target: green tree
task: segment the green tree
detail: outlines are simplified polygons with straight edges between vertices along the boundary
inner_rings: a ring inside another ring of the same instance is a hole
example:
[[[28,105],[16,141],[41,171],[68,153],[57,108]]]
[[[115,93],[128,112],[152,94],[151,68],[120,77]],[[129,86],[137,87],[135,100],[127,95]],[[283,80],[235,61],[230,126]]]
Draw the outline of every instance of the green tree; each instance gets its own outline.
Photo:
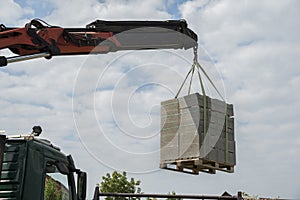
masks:
[[[141,193],[141,188],[138,186],[140,185],[140,181],[138,179],[137,181],[132,178],[129,180],[128,181],[126,172],[120,173],[119,173],[116,171],[114,171],[111,176],[108,172],[105,177],[104,175],[102,178],[102,181],[100,185],[100,192],[103,193]],[[105,199],[110,200],[114,199],[117,200],[122,200],[127,199],[118,197],[114,198],[108,197]],[[135,198],[130,198],[133,199]]]
[[[55,181],[51,178],[47,178],[45,186],[45,198],[43,199],[48,200],[61,200],[62,198],[62,191],[57,188],[57,185]]]

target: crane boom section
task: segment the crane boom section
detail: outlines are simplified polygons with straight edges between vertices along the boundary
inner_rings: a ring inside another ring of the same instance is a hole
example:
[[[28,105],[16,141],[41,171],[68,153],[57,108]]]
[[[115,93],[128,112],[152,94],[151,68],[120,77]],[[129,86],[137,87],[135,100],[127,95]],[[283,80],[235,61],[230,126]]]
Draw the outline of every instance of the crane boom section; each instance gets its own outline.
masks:
[[[188,49],[194,47],[197,42],[197,36],[192,30],[187,27],[186,21],[182,20],[156,21],[106,21],[98,20],[87,25],[86,28],[64,28],[55,26],[45,25],[40,20],[34,19],[24,27],[20,28],[7,28],[3,25],[0,26],[0,49],[9,49],[14,53],[22,56],[44,52],[48,52],[51,56],[62,55],[67,55],[97,53],[107,53],[122,50],[159,49]]]

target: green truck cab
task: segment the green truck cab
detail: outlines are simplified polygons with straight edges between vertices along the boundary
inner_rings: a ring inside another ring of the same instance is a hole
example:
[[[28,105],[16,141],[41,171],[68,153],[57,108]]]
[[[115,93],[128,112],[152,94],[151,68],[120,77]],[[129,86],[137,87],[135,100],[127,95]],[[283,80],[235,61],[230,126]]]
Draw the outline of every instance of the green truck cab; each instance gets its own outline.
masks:
[[[0,199],[7,200],[68,200],[82,200],[86,198],[86,173],[81,171],[75,167],[74,162],[71,155],[66,155],[48,141],[43,139],[38,139],[33,132],[32,134],[27,135],[11,136],[0,135],[0,159],[1,163],[0,168],[1,172],[0,187]],[[75,178],[77,179],[77,183],[75,183]]]

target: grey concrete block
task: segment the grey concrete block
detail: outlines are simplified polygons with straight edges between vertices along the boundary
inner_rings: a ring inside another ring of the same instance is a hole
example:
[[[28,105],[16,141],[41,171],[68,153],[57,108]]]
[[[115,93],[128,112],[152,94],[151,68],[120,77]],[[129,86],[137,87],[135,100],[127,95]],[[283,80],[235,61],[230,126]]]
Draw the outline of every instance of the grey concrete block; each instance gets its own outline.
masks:
[[[218,121],[214,120],[216,121],[212,121],[209,123],[209,127],[213,128],[214,129],[218,130],[218,132],[222,132],[225,127],[224,123],[223,125],[221,121]]]
[[[209,148],[215,148],[219,142],[219,140],[220,138],[216,136],[214,136],[208,135],[210,136],[206,136],[205,140],[206,144],[206,147]]]
[[[234,152],[228,152],[228,164],[232,165],[236,165],[236,153]]]
[[[227,104],[227,115],[230,116],[234,116],[233,104]]]
[[[161,116],[172,115],[178,115],[180,113],[179,110],[180,109],[163,109],[161,112]]]
[[[199,157],[199,144],[193,143],[192,144],[186,143],[188,144],[182,143],[179,149],[179,159],[183,159]]]
[[[225,139],[223,138],[219,138],[217,144],[216,143],[216,148],[221,150],[225,151],[226,147]]]
[[[208,159],[209,155],[210,152],[214,150],[212,149],[215,149],[215,147],[208,146],[210,145],[206,142],[204,142],[200,147],[200,158]]]
[[[190,134],[188,133],[192,132],[197,132],[198,129],[197,128],[194,124],[185,124],[187,125],[180,124],[179,128],[178,129],[179,132],[183,134],[186,133]]]
[[[203,101],[204,103],[203,96],[198,94],[199,93],[194,93],[196,94],[192,94],[182,97],[183,102],[185,102],[186,107],[188,107],[198,105],[203,106]]]
[[[199,145],[199,134],[196,132],[192,133],[192,132],[189,134],[184,134],[181,132],[180,131],[179,140],[179,145],[186,144],[190,144],[195,143]]]
[[[163,129],[175,127],[178,127],[179,126],[179,122],[177,121],[173,122],[167,122],[163,124],[162,125]]]
[[[215,126],[221,127],[225,126],[226,122],[225,114],[213,111],[212,113],[211,111],[211,115],[210,122],[214,124],[215,124]]]
[[[226,139],[226,136],[225,129],[223,128],[221,133],[220,136],[222,138]]]
[[[226,163],[225,162],[226,155],[224,150],[218,149],[218,162],[222,163]]]
[[[179,106],[180,108],[184,108],[188,107],[195,106],[203,107],[204,105],[204,97],[198,93],[193,94],[189,95],[179,98]],[[211,104],[211,102],[210,97],[206,96],[206,107],[209,108]]]
[[[179,126],[180,122],[179,120],[180,120],[178,116],[176,117],[161,117],[161,122],[160,124],[162,128],[169,128],[175,126]]]
[[[161,102],[161,116],[172,115],[179,114],[179,106],[177,98],[176,100],[172,100],[163,102]]]
[[[202,120],[198,113],[198,117],[197,115],[192,116],[194,115],[191,113],[186,113],[183,115],[181,115],[180,120],[180,124],[184,125],[185,124],[196,124],[194,125],[200,124],[198,123]]]
[[[226,139],[222,138],[219,138],[217,144],[216,143],[216,148],[220,149],[221,150],[226,151],[226,150],[228,151],[235,152],[235,141],[227,141],[227,145],[228,145],[226,148]]]
[[[235,152],[235,148],[236,150],[235,145],[235,141],[228,141],[228,151],[233,152]]]
[[[161,115],[161,122],[165,122],[168,121],[166,122],[173,121],[179,121],[180,119],[180,115],[179,114],[175,114],[173,115]]]
[[[161,144],[167,144],[165,143],[175,142],[177,139],[177,143],[176,143],[178,146],[178,141],[179,133],[174,133],[176,134],[171,133],[173,134],[161,134]]]
[[[185,143],[185,141],[189,141],[192,139],[190,138],[199,137],[199,135],[197,131],[195,130],[185,131],[181,131],[179,130],[180,139],[184,141]]]
[[[206,159],[217,162],[218,160],[218,152],[216,148],[212,148],[207,154],[205,157]]]
[[[166,147],[161,147],[160,152],[160,157],[161,161],[174,160],[176,160],[178,157],[178,148],[174,147],[164,146]]]
[[[161,139],[160,143],[161,147],[169,146],[170,147],[175,147],[179,145],[179,143],[178,145],[179,139],[176,137],[168,137],[170,138],[166,137],[161,137]]]
[[[194,106],[192,107],[181,109],[180,110],[180,114],[182,117],[191,116],[203,119],[204,115],[204,111],[205,111],[207,119],[211,117],[211,111],[208,109],[204,110],[203,108]]]
[[[222,130],[222,131],[224,134],[225,137],[227,132],[227,134],[231,134],[234,135],[234,129],[232,129],[228,127],[227,126],[227,130],[225,124]]]
[[[170,100],[163,101],[161,102],[161,106],[170,105],[171,104],[178,103],[178,99],[168,99]]]
[[[175,134],[177,131],[178,133],[179,126],[174,126],[176,127],[164,128],[162,126],[161,132],[160,130],[162,136],[163,133],[164,134],[170,134],[168,133]]]
[[[228,118],[228,128],[233,130],[234,128],[234,118]]]
[[[235,139],[233,130],[229,132],[227,132],[227,136],[229,141],[234,141]]]
[[[217,99],[211,99],[211,110],[216,111],[220,113],[226,113],[227,109],[227,106],[225,102],[223,101],[221,101]]]
[[[161,107],[168,109],[180,108],[179,107],[179,103],[178,99],[174,100],[172,102],[166,103],[161,103]]]

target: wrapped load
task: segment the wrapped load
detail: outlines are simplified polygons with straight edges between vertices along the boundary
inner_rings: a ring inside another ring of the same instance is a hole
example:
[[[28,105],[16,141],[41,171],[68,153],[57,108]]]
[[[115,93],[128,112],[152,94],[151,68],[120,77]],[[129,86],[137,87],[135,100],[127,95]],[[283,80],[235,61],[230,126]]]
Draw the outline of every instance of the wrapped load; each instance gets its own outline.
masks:
[[[160,156],[161,168],[197,174],[201,171],[210,173],[214,173],[218,170],[229,172],[233,172],[234,166],[236,163],[236,157],[234,131],[233,105],[225,102],[195,93],[185,96],[161,102],[161,138],[160,145],[161,149]]]

